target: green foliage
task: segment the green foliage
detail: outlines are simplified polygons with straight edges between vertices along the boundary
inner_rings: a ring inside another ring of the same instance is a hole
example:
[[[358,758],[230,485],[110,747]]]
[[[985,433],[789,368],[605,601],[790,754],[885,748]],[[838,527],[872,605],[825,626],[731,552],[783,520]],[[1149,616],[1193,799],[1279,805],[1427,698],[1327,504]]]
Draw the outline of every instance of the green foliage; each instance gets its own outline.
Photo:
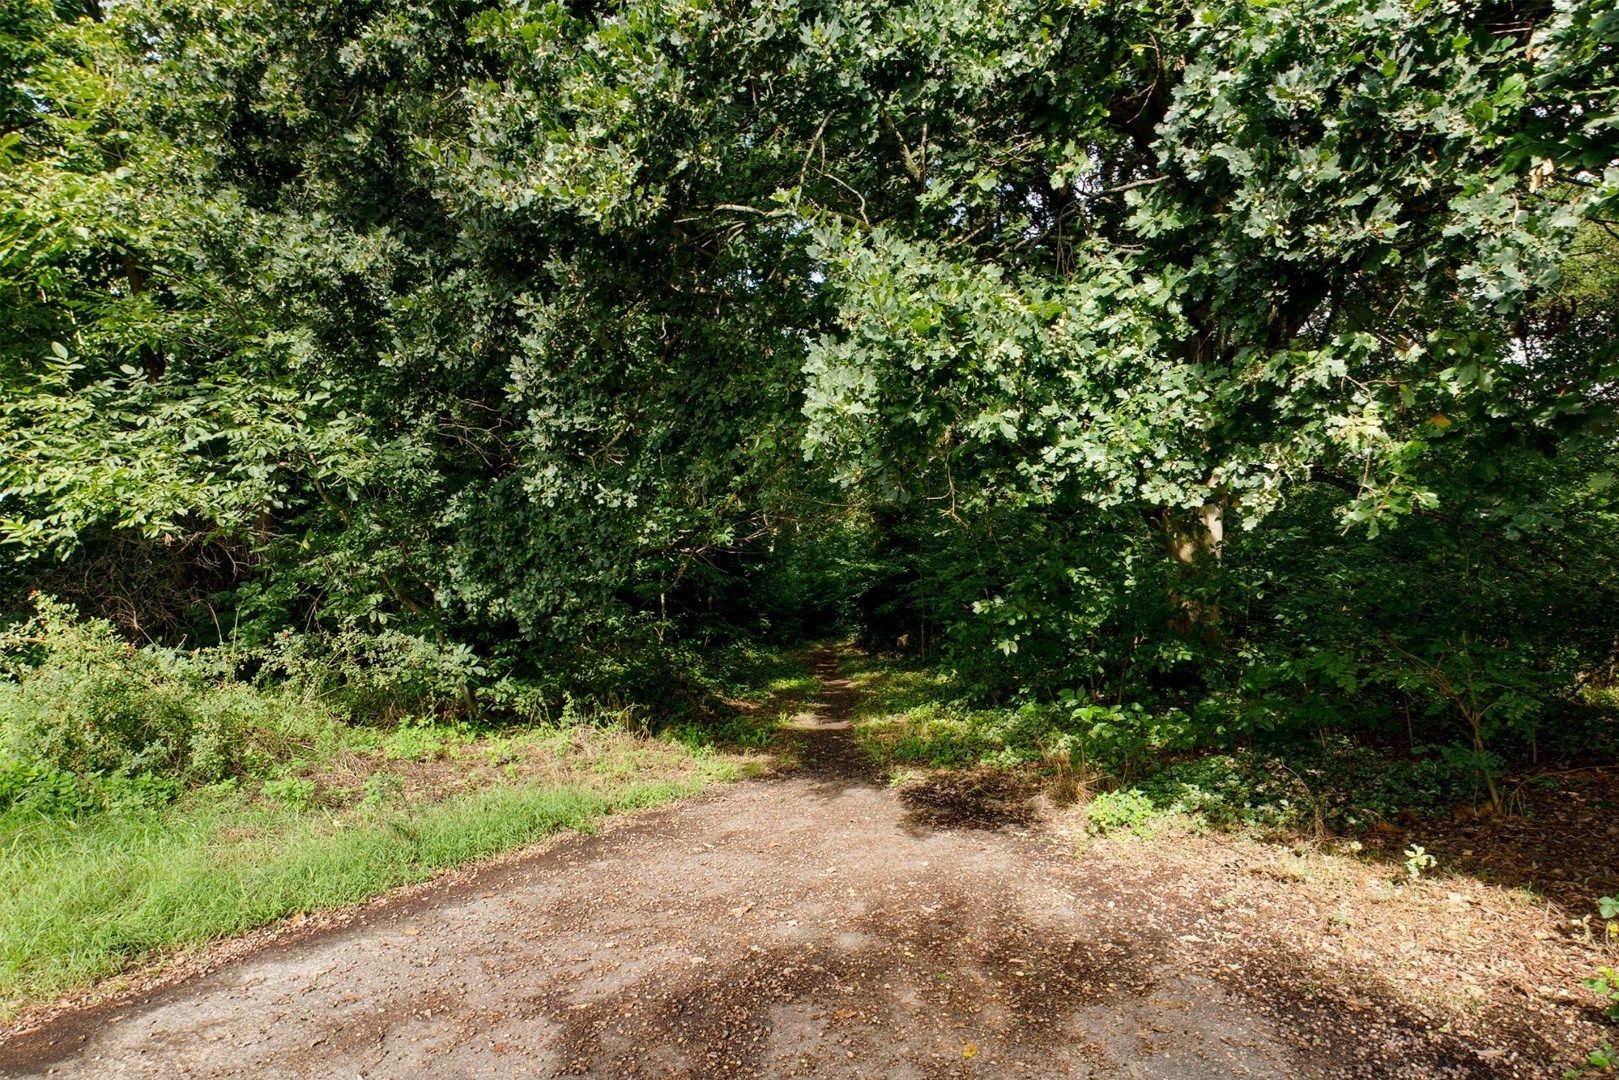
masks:
[[[1053,723],[1050,708],[1030,704],[1017,709],[974,709],[929,703],[909,711],[898,725],[866,730],[866,741],[878,749],[882,757],[893,761],[944,766],[983,764],[1011,765],[1041,760],[1060,731]]]
[[[1469,772],[1438,757],[1405,758],[1338,738],[1320,742],[1279,742],[1265,749],[1241,749],[1227,753],[1199,753],[1153,770],[1136,783],[1161,806],[1195,814],[1216,825],[1255,825],[1284,829],[1354,831],[1381,821],[1439,815],[1470,799],[1474,793]]]
[[[741,714],[717,723],[688,722],[669,727],[663,734],[677,743],[695,751],[708,751],[720,746],[739,749],[762,749],[771,745],[780,733],[779,717],[775,715]]]
[[[1425,871],[1433,869],[1437,864],[1436,858],[1432,855],[1421,845],[1412,844],[1403,851],[1404,859],[1403,863],[1409,880],[1413,882],[1417,881]]]
[[[324,713],[291,695],[272,697],[234,679],[220,658],[155,646],[136,648],[123,641],[105,620],[79,620],[72,609],[41,597],[35,616],[0,637],[0,658],[6,677],[0,686],[0,807],[69,814],[103,804],[112,808],[138,806],[170,799],[184,786],[210,783],[271,760],[288,740],[315,732],[328,722]]]
[[[738,762],[714,752],[714,736],[766,731],[767,698],[789,702],[805,685],[803,657],[771,658],[760,650],[738,648],[720,669],[754,713],[701,730],[694,750],[616,729],[627,717],[580,706],[565,710],[561,725],[501,726],[417,715],[393,725],[348,725],[283,680],[266,713],[242,714],[238,741],[258,749],[241,757],[226,780],[204,784],[173,755],[170,772],[71,772],[38,757],[0,756],[0,1012],[35,996],[49,995],[170,949],[240,932],[287,914],[354,902],[446,867],[521,845],[561,828],[590,829],[602,814],[663,802],[739,774]],[[9,632],[6,659],[18,689],[78,658],[77,683],[112,686],[111,700],[149,705],[152,679],[203,670],[215,674],[222,659],[124,643],[105,622],[77,619],[62,605],[42,600],[35,620]],[[197,715],[217,715],[218,701],[265,693],[244,681],[185,682],[180,700]],[[36,733],[5,713],[7,747]],[[133,756],[147,769],[159,759],[138,740]],[[95,719],[81,709],[63,716],[64,727]],[[444,767],[399,767],[401,761],[443,763]]]
[[[71,817],[100,808],[100,802],[83,786],[78,775],[36,759],[27,759],[8,752],[0,756],[0,814],[7,811],[27,815]]]
[[[719,747],[754,751],[771,746],[780,734],[782,721],[790,716],[791,711],[820,692],[820,681],[802,652],[763,648],[743,641],[710,650],[693,664],[689,676],[695,687],[711,698],[704,708],[687,710],[683,716],[665,724],[660,734],[694,751],[709,751]]]
[[[292,747],[366,738],[397,760],[449,755],[482,724],[608,718],[668,728],[689,745],[763,745],[775,730],[761,687],[809,685],[749,642],[845,633],[932,664],[891,683],[859,723],[865,745],[897,761],[1106,771],[1124,786],[1098,809],[1132,828],[1148,812],[1334,829],[1501,794],[1498,778],[1519,763],[1614,754],[1619,525],[1619,243],[1619,21],[1607,0],[1512,6],[1487,0],[1218,0],[1199,9],[1153,2],[826,0],[813,5],[622,0],[606,5],[140,0],[91,7],[7,0],[0,21],[0,413],[0,815],[7,821],[132,822],[231,780],[277,815],[316,797],[285,763]],[[348,879],[337,861],[387,846],[369,833],[319,848],[320,880]],[[165,936],[142,923],[94,955],[125,955]],[[301,900],[272,880],[259,915]],[[529,828],[572,818],[514,808]],[[372,809],[396,809],[382,780]]]
[[[398,630],[368,632],[352,630],[328,635],[301,635],[285,633],[242,659],[258,664],[258,680],[265,685],[292,687],[314,696],[330,708],[357,719],[388,721],[405,717],[471,711],[473,687],[486,680],[487,670],[468,646],[452,643],[442,644]]]
[[[882,540],[873,522],[860,519],[833,520],[783,531],[747,572],[748,606],[758,625],[748,628],[769,640],[794,642],[833,634],[848,635],[867,629],[860,602],[871,594],[884,569],[878,546]]]
[[[964,680],[922,666],[892,664],[854,658],[844,661],[862,691],[855,707],[856,738],[869,754],[882,762],[940,766],[994,765],[1011,766],[1039,762],[1072,746],[1072,731],[1062,710],[1032,703],[1017,707],[976,707],[964,697]]]
[[[1252,525],[1297,483],[1327,472],[1354,478],[1347,520],[1369,523],[1431,507],[1442,498],[1428,460],[1448,442],[1437,431],[1497,431],[1514,422],[1554,429],[1564,406],[1589,419],[1591,402],[1572,403],[1550,369],[1513,362],[1512,320],[1535,291],[1551,285],[1581,217],[1612,197],[1611,181],[1571,188],[1536,180],[1537,159],[1565,169],[1594,149],[1588,135],[1534,122],[1534,155],[1520,142],[1542,92],[1555,99],[1544,44],[1483,36],[1484,11],[1468,4],[1341,4],[1224,7],[1154,32],[1154,52],[1121,57],[1149,9],[1113,9],[1026,42],[1001,35],[1031,8],[939,42],[940,49],[998,48],[1011,118],[1018,116],[1014,79],[1031,79],[1061,56],[1065,71],[1045,105],[1053,117],[978,177],[938,176],[937,210],[925,197],[874,225],[826,231],[819,242],[840,307],[840,332],[821,339],[810,357],[811,445],[834,458],[846,479],[880,496],[949,497],[952,512],[1078,501],[1176,514],[1211,504]],[[990,152],[941,134],[940,158]],[[1612,54],[1612,22],[1598,18],[1599,54]],[[1139,100],[1135,113],[1097,107],[1098,100]],[[921,80],[899,92],[926,100]]]
[[[1606,1014],[1611,1019],[1619,1021],[1619,972],[1610,967],[1598,969],[1596,976],[1583,981],[1583,985],[1598,997],[1606,1007]]]
[[[1101,835],[1120,830],[1142,833],[1150,829],[1152,824],[1164,812],[1147,796],[1134,788],[1097,794],[1086,806],[1086,823],[1091,830]]]
[[[932,669],[854,657],[846,662],[862,692],[856,707],[856,736],[866,751],[884,764],[1021,767],[1047,773],[1078,772],[1103,783],[1114,783],[1148,801],[1155,816],[1178,815],[1215,827],[1242,827],[1311,832],[1353,832],[1381,822],[1439,816],[1478,795],[1471,760],[1438,753],[1410,755],[1358,743],[1343,735],[1305,739],[1283,731],[1262,744],[1219,749],[1224,743],[1211,726],[1184,714],[1156,717],[1135,706],[1094,706],[1072,699],[1062,706],[975,707],[961,698],[964,682]]]
[[[283,777],[266,780],[262,785],[260,793],[263,798],[286,805],[291,808],[300,809],[309,806],[313,800],[316,788],[312,780],[300,777]]]
[[[459,748],[470,744],[476,737],[474,731],[464,724],[447,725],[422,722],[406,722],[387,734],[381,741],[380,748],[385,759],[404,761],[425,761],[454,756]]]
[[[1512,762],[1601,752],[1619,741],[1605,698],[1619,632],[1616,404],[1619,19],[1599,0],[1521,8],[1480,0],[1339,0],[1178,8],[1136,0],[1060,9],[1040,0],[941,5],[849,0],[791,9],[750,0],[725,11],[663,0],[578,8],[384,0],[366,5],[131,0],[93,11],[15,0],[0,29],[0,481],[0,610],[24,619],[30,591],[48,590],[145,643],[130,664],[148,683],[73,689],[66,659],[28,683],[6,784],[61,803],[59,770],[206,782],[244,767],[229,735],[286,693],[359,720],[535,718],[597,708],[689,723],[726,691],[702,654],[750,636],[781,642],[834,631],[945,662],[964,702],[929,717],[904,752],[922,761],[1088,753],[1134,780],[1178,753],[1352,735],[1466,772],[1483,799]],[[47,700],[110,719],[106,736],[45,717]]]
[[[800,651],[761,646],[750,641],[742,640],[712,647],[692,657],[689,678],[709,693],[725,698],[746,702],[758,702],[775,697],[806,698],[819,691],[820,683],[805,654]]]

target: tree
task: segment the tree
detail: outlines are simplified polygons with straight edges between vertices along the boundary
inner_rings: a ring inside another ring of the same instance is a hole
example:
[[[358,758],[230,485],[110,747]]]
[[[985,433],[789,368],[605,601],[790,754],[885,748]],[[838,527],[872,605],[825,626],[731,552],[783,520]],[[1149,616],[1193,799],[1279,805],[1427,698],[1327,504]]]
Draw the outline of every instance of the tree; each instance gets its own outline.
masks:
[[[1570,655],[1528,647],[1522,658],[1540,699],[1602,661],[1607,623],[1522,565],[1578,567],[1579,596],[1607,596],[1608,572],[1574,550],[1611,527],[1613,303],[1595,275],[1619,184],[1612,5],[1431,0],[1169,6],[1124,0],[1065,6],[1030,0],[709,4],[639,0],[601,6],[137,0],[92,19],[23,4],[3,55],[14,59],[6,167],[20,195],[5,222],[9,341],[2,421],[4,538],[21,559],[11,592],[69,575],[119,583],[132,629],[262,639],[284,630],[397,627],[603,686],[652,671],[684,643],[786,617],[776,588],[803,597],[803,552],[836,552],[838,590],[866,588],[898,641],[946,641],[986,694],[1134,696],[1266,711],[1248,680],[1290,651],[1352,656],[1353,682],[1411,696],[1443,663],[1387,630],[1388,591],[1415,572],[1429,598],[1462,586],[1497,591],[1468,621],[1427,600],[1410,609],[1450,657],[1473,655],[1485,610],[1520,626],[1577,612],[1592,630]],[[1280,580],[1349,612],[1340,630],[1303,635],[1266,589]]]

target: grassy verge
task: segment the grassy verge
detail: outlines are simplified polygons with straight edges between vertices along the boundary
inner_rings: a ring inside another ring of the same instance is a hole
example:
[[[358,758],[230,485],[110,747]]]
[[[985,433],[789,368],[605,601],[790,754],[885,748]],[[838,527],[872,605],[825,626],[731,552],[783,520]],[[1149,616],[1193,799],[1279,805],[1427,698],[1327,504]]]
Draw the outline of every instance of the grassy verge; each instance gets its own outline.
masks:
[[[0,1009],[8,1011],[107,975],[169,950],[239,933],[287,915],[349,904],[463,863],[526,844],[562,829],[590,830],[606,813],[658,804],[737,776],[746,765],[721,755],[691,752],[671,742],[583,730],[567,733],[567,749],[558,751],[555,738],[473,741],[429,772],[421,761],[391,763],[380,755],[345,753],[286,782],[269,781],[253,793],[223,786],[198,790],[161,809],[76,820],[11,819],[0,831]],[[356,797],[345,798],[356,770],[370,767]],[[516,769],[511,755],[518,746],[528,751]],[[491,758],[508,764],[491,770]]]
[[[421,880],[436,871],[518,846],[564,828],[587,829],[604,814],[629,807],[654,805],[703,786],[693,781],[631,784],[610,790],[514,785],[419,806],[341,814],[273,807],[247,800],[189,800],[165,813],[140,819],[110,818],[79,828],[52,823],[6,835],[7,856],[0,866],[0,990],[11,1008],[82,984],[164,951],[238,933],[294,913],[354,903],[400,884]]]
[[[874,760],[889,766],[955,767],[970,766],[1037,766],[1048,759],[1070,729],[1056,707],[976,708],[964,702],[964,692],[951,673],[903,660],[886,660],[850,651],[842,659],[842,669],[859,691],[853,715],[856,740]]]
[[[186,790],[170,801],[133,800],[104,811],[63,816],[15,809],[0,816],[0,1020],[34,1003],[171,952],[242,932],[293,914],[347,905],[473,860],[515,848],[565,829],[588,831],[612,812],[656,805],[756,771],[764,760],[746,751],[769,744],[780,709],[811,689],[814,678],[801,656],[761,657],[726,688],[736,707],[708,724],[690,724],[656,734],[632,732],[610,722],[512,728],[408,722],[384,728],[331,723],[302,740],[268,772]]]

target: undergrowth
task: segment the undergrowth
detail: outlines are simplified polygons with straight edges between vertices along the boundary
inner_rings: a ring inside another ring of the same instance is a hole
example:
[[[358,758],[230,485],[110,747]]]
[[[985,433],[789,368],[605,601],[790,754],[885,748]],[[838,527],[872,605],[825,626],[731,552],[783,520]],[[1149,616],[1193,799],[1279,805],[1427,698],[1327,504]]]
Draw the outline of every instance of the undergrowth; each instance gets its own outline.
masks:
[[[1095,798],[1088,817],[1097,829],[1136,828],[1155,816],[1186,815],[1205,826],[1348,832],[1389,821],[1435,816],[1485,796],[1473,761],[1435,747],[1395,752],[1332,733],[1278,734],[1237,745],[1190,741],[1176,715],[1155,717],[1138,708],[1096,706],[1072,701],[992,707],[972,706],[959,682],[948,672],[916,664],[850,654],[844,668],[862,690],[856,713],[856,737],[869,756],[886,765],[941,767],[988,766],[1020,768],[1072,778]]]

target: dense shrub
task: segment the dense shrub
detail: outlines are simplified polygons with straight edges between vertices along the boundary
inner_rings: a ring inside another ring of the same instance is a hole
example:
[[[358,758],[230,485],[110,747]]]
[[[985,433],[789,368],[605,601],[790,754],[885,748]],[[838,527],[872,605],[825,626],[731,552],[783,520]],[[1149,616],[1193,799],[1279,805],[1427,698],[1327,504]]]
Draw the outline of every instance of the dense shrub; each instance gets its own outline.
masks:
[[[1469,763],[1450,761],[1439,755],[1410,756],[1385,753],[1338,738],[1320,742],[1286,742],[1266,750],[1248,749],[1187,757],[1162,767],[1141,778],[1135,786],[1157,809],[1194,814],[1215,825],[1247,824],[1350,832],[1380,822],[1437,815],[1465,802],[1476,802],[1483,793]]]
[[[395,720],[405,717],[475,711],[474,690],[485,678],[488,671],[469,646],[432,640],[400,630],[351,631],[329,634],[281,633],[266,646],[237,657],[238,662],[257,661],[260,684],[267,687],[287,686],[315,695],[326,705],[356,720]]]
[[[227,658],[216,652],[189,652],[157,645],[133,646],[103,619],[80,619],[72,608],[41,597],[34,616],[0,636],[0,812],[14,806],[54,813],[163,801],[187,785],[210,783],[273,760],[291,738],[306,737],[327,722],[325,712],[297,694],[265,691],[236,679]]]

